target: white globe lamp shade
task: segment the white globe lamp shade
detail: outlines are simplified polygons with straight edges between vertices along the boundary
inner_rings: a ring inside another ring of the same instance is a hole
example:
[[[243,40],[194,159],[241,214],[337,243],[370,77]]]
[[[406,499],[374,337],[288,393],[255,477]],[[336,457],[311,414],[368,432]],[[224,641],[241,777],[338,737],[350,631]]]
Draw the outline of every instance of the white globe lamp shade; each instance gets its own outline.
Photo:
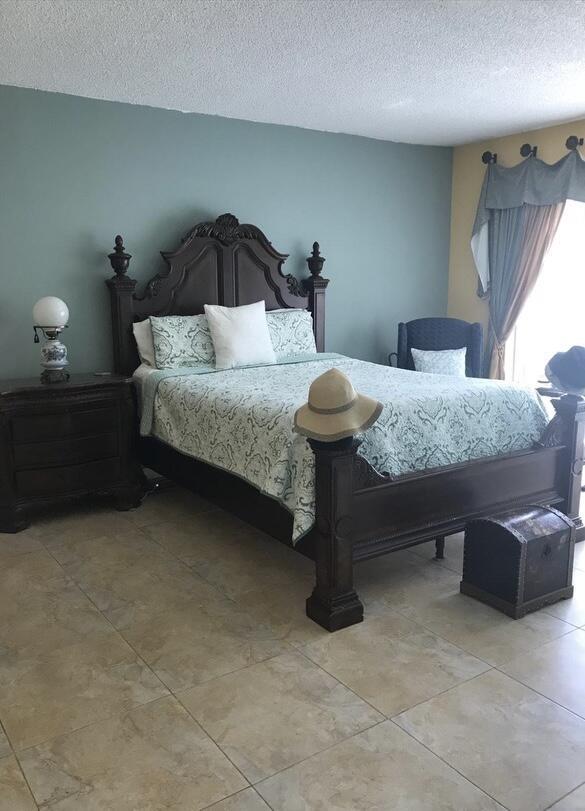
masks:
[[[33,321],[36,326],[47,327],[65,327],[69,319],[69,310],[67,304],[62,300],[53,296],[47,296],[37,301],[33,308]]]

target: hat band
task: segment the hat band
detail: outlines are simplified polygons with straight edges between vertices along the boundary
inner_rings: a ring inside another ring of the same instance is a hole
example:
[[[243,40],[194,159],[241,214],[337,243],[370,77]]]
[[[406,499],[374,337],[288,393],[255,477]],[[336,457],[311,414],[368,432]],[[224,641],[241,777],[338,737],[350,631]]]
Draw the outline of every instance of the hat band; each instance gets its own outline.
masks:
[[[358,399],[357,393],[352,400],[347,403],[337,407],[331,408],[321,408],[314,406],[308,401],[308,406],[311,411],[318,414],[329,415],[337,414],[344,412],[348,410],[356,403]]]

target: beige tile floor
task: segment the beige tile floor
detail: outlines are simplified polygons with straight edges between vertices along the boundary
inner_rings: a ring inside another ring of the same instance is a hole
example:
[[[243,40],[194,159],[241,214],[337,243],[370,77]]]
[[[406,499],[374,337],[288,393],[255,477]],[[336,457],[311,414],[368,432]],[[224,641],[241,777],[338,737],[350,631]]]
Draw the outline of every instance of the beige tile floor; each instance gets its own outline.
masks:
[[[462,537],[449,538],[444,562],[433,561],[431,544],[359,565],[356,586],[367,608],[364,624],[330,635],[306,618],[303,604],[313,585],[311,562],[189,493],[177,489],[149,497],[137,511],[121,514],[104,505],[81,505],[40,516],[24,534],[0,536],[0,811],[145,811],[213,809],[217,811],[499,811],[585,811],[585,543],[576,548],[574,599],[515,622],[458,592],[462,555]]]

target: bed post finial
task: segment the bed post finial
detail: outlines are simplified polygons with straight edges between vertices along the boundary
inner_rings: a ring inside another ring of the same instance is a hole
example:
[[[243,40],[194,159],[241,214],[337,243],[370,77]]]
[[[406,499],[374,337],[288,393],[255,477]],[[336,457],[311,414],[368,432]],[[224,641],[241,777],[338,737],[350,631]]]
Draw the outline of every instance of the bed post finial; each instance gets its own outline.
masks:
[[[114,251],[108,255],[109,261],[117,277],[125,275],[128,269],[131,255],[125,252],[123,242],[123,238],[120,234],[115,237],[115,244]]]
[[[318,276],[321,274],[325,260],[325,257],[321,256],[319,243],[316,240],[313,245],[311,256],[306,259],[310,272],[313,277]]]
[[[116,235],[115,240],[115,247],[113,252],[107,255],[115,275],[106,280],[110,295],[112,328],[114,341],[114,371],[119,374],[131,374],[137,365],[132,336],[132,325],[134,320],[133,307],[133,297],[137,281],[126,275],[130,263],[131,255],[125,252],[122,235]]]
[[[311,276],[303,281],[303,286],[309,298],[308,308],[313,317],[313,329],[318,352],[323,352],[325,347],[325,292],[330,280],[320,276],[325,259],[320,253],[320,245],[316,240],[313,244],[312,254],[306,259]]]

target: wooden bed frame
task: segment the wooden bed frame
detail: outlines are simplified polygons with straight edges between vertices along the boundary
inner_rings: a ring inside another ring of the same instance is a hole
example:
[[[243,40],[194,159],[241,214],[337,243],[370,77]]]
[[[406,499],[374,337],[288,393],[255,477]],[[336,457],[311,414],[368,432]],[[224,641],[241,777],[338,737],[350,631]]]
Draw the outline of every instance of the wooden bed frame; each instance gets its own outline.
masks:
[[[352,438],[332,443],[310,442],[316,458],[316,526],[295,548],[316,560],[316,586],[306,605],[307,615],[331,632],[363,620],[363,606],[353,586],[353,563],[461,531],[469,519],[525,504],[555,505],[576,521],[579,541],[585,536],[578,514],[585,433],[585,400],[567,395],[554,402],[556,413],[536,448],[504,456],[485,458],[394,478],[378,473],[359,452],[359,440]],[[279,253],[256,226],[242,224],[231,214],[223,214],[214,222],[199,223],[187,234],[175,251],[161,253],[168,267],[149,281],[142,296],[135,293],[136,281],[126,276],[131,256],[125,252],[122,237],[116,237],[114,252],[108,255],[116,275],[107,281],[111,298],[115,372],[130,375],[139,363],[131,325],[152,315],[201,314],[204,303],[234,306],[265,299],[267,309],[302,307],[312,312],[317,349],[324,352],[326,279],[321,276],[324,260],[316,242],[308,262],[310,276],[300,282],[296,276],[281,273],[287,255]],[[286,543],[291,544],[292,515],[280,505],[239,478],[183,454],[151,436],[140,441],[141,463],[188,487]]]

